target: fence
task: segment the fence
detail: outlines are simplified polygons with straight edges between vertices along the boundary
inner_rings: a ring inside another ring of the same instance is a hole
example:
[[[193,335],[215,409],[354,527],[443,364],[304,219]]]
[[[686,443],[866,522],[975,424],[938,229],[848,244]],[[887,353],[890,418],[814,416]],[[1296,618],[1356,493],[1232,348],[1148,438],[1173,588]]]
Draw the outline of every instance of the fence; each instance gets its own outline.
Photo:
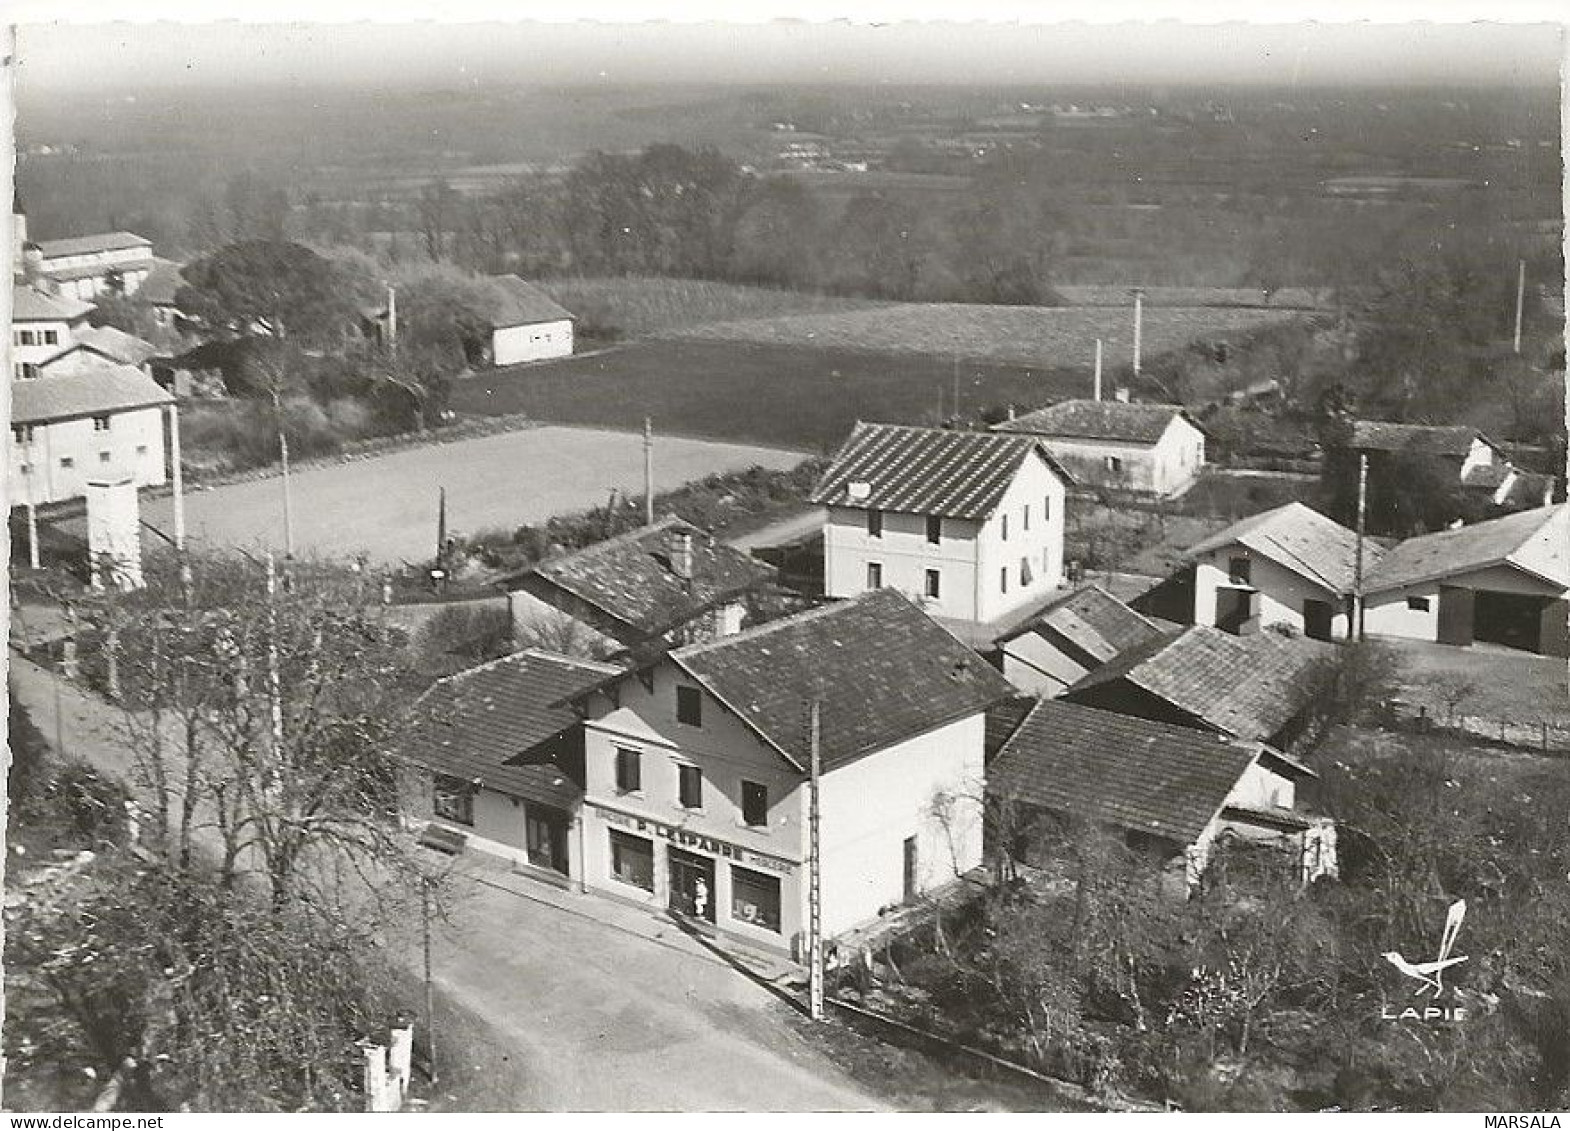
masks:
[[[1514,721],[1468,714],[1456,711],[1437,710],[1430,714],[1429,706],[1397,700],[1390,704],[1393,721],[1402,727],[1425,732],[1446,733],[1473,738],[1502,746],[1548,754],[1570,755],[1570,721],[1543,719]]]

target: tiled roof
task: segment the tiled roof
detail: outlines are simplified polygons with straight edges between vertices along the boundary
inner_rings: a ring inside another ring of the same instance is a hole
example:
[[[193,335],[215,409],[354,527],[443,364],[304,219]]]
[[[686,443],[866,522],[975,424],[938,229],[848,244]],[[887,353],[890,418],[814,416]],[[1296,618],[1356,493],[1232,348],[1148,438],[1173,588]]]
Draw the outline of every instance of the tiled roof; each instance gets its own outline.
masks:
[[[12,304],[12,322],[39,321],[57,321],[70,322],[83,318],[94,308],[89,304],[66,296],[50,294],[28,285],[18,285],[13,289]]]
[[[1171,404],[1156,404],[1076,399],[1053,404],[995,426],[998,431],[1035,434],[1047,437],[1104,440],[1150,444],[1158,442],[1175,416],[1186,416],[1183,406]]]
[[[467,781],[479,780],[488,788],[553,804],[570,805],[581,792],[560,768],[534,750],[578,723],[578,715],[559,701],[615,670],[608,667],[530,649],[448,677],[433,685],[417,703],[414,720],[399,743],[399,754],[408,761]],[[516,758],[526,759],[518,764],[508,762]]]
[[[1432,426],[1373,421],[1354,421],[1348,447],[1358,450],[1434,455],[1462,458],[1469,453],[1474,442],[1480,438],[1491,447],[1498,447],[1473,428],[1462,426]]]
[[[546,560],[506,583],[510,589],[524,589],[549,601],[551,588],[585,601],[638,637],[653,638],[774,578],[772,568],[676,517],[670,515],[660,521],[558,558]],[[676,575],[673,556],[681,533],[691,537],[693,575],[689,581]]]
[[[135,297],[153,305],[164,306],[174,306],[176,295],[185,282],[181,273],[182,264],[155,257],[152,261],[152,267],[148,275],[136,289]]]
[[[1056,700],[1041,700],[990,764],[987,792],[1039,807],[1165,838],[1183,847],[1195,842],[1219,812],[1239,780],[1258,755],[1261,746],[1193,729],[1168,725]]]
[[[1191,546],[1186,555],[1189,559],[1235,543],[1317,584],[1335,595],[1351,593],[1356,569],[1357,534],[1298,501],[1249,517]],[[1364,540],[1364,566],[1365,574],[1379,562],[1383,551],[1369,539]]]
[[[1067,482],[1073,481],[1034,437],[858,422],[809,498],[818,505],[857,507],[968,519],[985,519],[993,513],[1021,466],[1034,450]]]
[[[151,241],[126,230],[51,240],[37,241],[45,259],[142,247],[151,247]]]
[[[73,333],[78,345],[92,349],[122,364],[137,366],[159,353],[157,348],[147,341],[111,326],[85,327]]]
[[[1122,679],[1216,729],[1243,739],[1265,739],[1277,732],[1303,708],[1310,689],[1307,677],[1315,665],[1335,653],[1332,645],[1267,629],[1248,636],[1234,636],[1209,626],[1193,626],[1132,648],[1103,667],[1084,676],[1064,693],[1065,698],[1078,700],[1115,681]]]
[[[892,590],[876,590],[851,600],[831,604],[739,634],[673,651],[670,659],[800,767],[809,764],[808,715],[811,700],[820,701],[821,764],[826,771],[963,717],[977,714],[1018,694],[1006,680],[903,596]]]
[[[109,365],[101,368],[12,382],[12,421],[17,424],[36,423],[93,415],[100,415],[171,403],[175,399],[147,375],[129,366]]]
[[[1127,649],[1161,635],[1161,631],[1155,624],[1095,583],[1089,583],[1057,601],[1029,622],[999,640],[1005,642],[1026,632],[1047,629],[1059,634],[1097,660],[1106,662]]]
[[[1559,586],[1570,588],[1570,505],[1561,504],[1524,511],[1479,523],[1407,539],[1386,552],[1382,561],[1367,577],[1365,588],[1370,594],[1460,575],[1493,566],[1513,565]]]
[[[514,275],[493,276],[494,281],[506,297],[506,301],[494,316],[494,325],[504,327],[572,319],[573,315],[555,302],[541,290]]]

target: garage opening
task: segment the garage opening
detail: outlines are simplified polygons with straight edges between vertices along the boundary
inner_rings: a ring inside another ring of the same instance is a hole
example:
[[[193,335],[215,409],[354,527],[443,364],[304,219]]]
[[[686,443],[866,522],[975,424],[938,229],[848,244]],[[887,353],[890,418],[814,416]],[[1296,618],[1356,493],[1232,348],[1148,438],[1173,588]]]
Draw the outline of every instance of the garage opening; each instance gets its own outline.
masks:
[[[1527,595],[1480,589],[1475,592],[1474,617],[1474,639],[1536,653],[1545,652],[1544,629],[1548,611],[1559,603],[1547,597]]]

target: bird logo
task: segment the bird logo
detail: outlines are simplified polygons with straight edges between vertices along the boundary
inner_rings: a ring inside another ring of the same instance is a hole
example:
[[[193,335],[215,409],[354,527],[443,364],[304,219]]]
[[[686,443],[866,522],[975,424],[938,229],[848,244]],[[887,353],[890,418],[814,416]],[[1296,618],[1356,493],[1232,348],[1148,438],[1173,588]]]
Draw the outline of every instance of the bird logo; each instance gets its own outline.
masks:
[[[1466,913],[1467,905],[1464,899],[1453,902],[1448,910],[1437,959],[1430,962],[1412,963],[1405,959],[1398,950],[1385,952],[1382,956],[1401,973],[1420,982],[1413,995],[1418,995],[1431,989],[1436,1000],[1443,991],[1443,971],[1467,960],[1466,956],[1449,957]]]

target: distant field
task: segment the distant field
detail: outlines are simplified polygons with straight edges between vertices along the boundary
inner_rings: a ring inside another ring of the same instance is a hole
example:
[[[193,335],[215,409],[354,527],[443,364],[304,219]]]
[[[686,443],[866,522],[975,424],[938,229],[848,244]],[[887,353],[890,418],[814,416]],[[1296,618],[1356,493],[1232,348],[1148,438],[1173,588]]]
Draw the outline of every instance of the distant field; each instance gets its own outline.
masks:
[[[604,335],[609,331],[630,338],[700,326],[710,323],[813,313],[861,310],[886,304],[867,299],[817,295],[787,290],[707,281],[650,277],[554,280],[540,284],[558,302],[578,317],[581,326],[589,333]]]
[[[1182,286],[1148,286],[1143,289],[1145,307],[1241,307],[1273,310],[1284,313],[1295,311],[1325,309],[1331,300],[1327,293],[1299,287],[1281,288],[1268,293],[1259,288]],[[1067,284],[1054,286],[1053,290],[1068,306],[1108,306],[1132,308],[1132,292],[1129,286]]]
[[[1096,339],[1103,339],[1108,369],[1131,364],[1133,352],[1133,307],[1031,307],[966,304],[902,304],[870,310],[795,315],[716,323],[675,331],[670,335],[693,339],[902,354],[935,355],[998,363],[1088,371],[1093,362]],[[1222,340],[1300,316],[1297,311],[1216,307],[1152,307],[1143,312],[1142,351],[1145,358],[1200,340]]]
[[[541,421],[632,428],[651,415],[658,431],[830,451],[840,443],[856,419],[914,423],[935,422],[940,395],[950,407],[957,372],[962,408],[969,410],[1005,403],[1033,406],[1089,390],[1090,374],[1007,362],[955,361],[949,356],[865,352],[814,344],[773,345],[736,341],[663,340],[643,342],[591,355],[487,372],[456,384],[451,406],[459,412],[486,415],[521,412]]]

